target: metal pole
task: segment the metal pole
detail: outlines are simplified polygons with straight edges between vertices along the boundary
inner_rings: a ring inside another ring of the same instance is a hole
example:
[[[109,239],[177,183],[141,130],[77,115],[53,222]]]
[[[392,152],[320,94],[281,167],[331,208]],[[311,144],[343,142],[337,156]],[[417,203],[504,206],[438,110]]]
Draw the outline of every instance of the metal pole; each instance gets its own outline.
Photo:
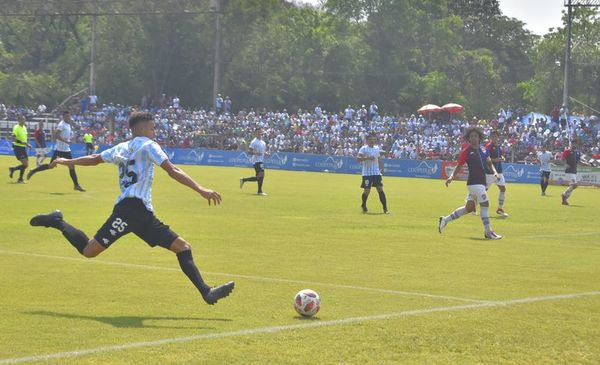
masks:
[[[212,100],[213,110],[216,110],[215,101],[217,96],[220,91],[221,85],[220,71],[221,51],[221,21],[220,17],[221,5],[221,0],[211,0],[211,10],[215,9],[214,10],[215,20],[215,43],[214,66],[214,72],[213,87]]]
[[[566,109],[568,107],[569,87],[570,61],[571,56],[571,52],[572,30],[571,32],[572,24],[572,9],[571,0],[568,0],[567,27],[567,38],[565,56],[564,75],[563,98],[563,104]]]
[[[96,30],[97,16],[92,16],[92,31],[91,38],[90,73],[90,78],[89,95],[96,95],[96,67],[95,63],[96,53]]]

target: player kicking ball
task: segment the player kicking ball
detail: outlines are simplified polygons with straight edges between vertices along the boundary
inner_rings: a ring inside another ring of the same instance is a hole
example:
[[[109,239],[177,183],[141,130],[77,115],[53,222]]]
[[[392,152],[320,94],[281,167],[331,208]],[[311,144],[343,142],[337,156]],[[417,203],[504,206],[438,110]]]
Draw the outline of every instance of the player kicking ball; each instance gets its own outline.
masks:
[[[450,177],[445,182],[446,188],[450,184],[466,163],[468,167],[469,176],[467,183],[468,192],[466,205],[457,209],[448,216],[440,216],[438,226],[439,233],[441,234],[448,223],[476,210],[476,203],[478,202],[480,206],[480,214],[484,229],[484,236],[486,239],[497,240],[503,238],[491,229],[489,214],[489,204],[486,189],[486,183],[485,164],[492,171],[494,176],[498,179],[498,174],[491,160],[483,150],[480,145],[483,135],[482,131],[475,127],[470,127],[465,134],[465,138],[470,144],[461,152],[457,166]]]
[[[128,121],[133,137],[130,141],[121,143],[99,154],[90,155],[74,159],[56,158],[51,164],[51,169],[57,165],[64,165],[70,168],[76,166],[94,166],[104,162],[108,162],[118,165],[121,193],[113,210],[112,214],[91,240],[84,232],[72,226],[63,219],[63,214],[59,211],[33,217],[29,223],[33,226],[51,227],[59,230],[75,249],[85,257],[92,258],[97,256],[108,248],[117,240],[131,231],[152,247],[159,246],[176,253],[181,269],[198,290],[206,303],[213,304],[230,294],[234,287],[234,282],[229,282],[223,285],[212,288],[205,283],[193,259],[190,244],[154,216],[151,193],[155,164],[164,169],[170,177],[200,194],[210,204],[220,204],[221,198],[219,193],[201,186],[182,170],[171,163],[167,156],[155,141],[155,124],[151,113],[143,112],[133,112]]]

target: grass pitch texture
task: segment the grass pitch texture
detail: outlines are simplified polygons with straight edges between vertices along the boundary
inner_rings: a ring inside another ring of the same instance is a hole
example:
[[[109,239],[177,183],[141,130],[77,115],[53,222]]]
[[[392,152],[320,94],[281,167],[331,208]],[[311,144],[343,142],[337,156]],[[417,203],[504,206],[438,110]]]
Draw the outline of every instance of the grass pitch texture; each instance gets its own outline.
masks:
[[[360,213],[360,176],[267,170],[264,189],[268,196],[256,196],[256,183],[248,183],[240,190],[238,177],[253,175],[253,169],[182,166],[198,182],[223,194],[222,206],[211,207],[197,194],[171,180],[160,168],[156,172],[153,200],[157,216],[192,245],[195,260],[210,285],[236,280],[236,290],[214,306],[207,306],[179,268],[174,254],[161,248],[150,248],[133,234],[121,239],[96,259],[83,259],[58,231],[28,226],[31,215],[61,209],[67,221],[92,236],[109,215],[118,194],[117,168],[111,165],[76,169],[86,193],[74,192],[66,167],[36,174],[28,184],[18,185],[8,179],[8,166],[17,165],[14,158],[0,157],[0,171],[5,175],[0,186],[0,364],[26,363],[65,364],[141,364],[304,363],[308,362],[353,364],[412,363],[570,363],[593,364],[600,363],[600,190],[577,188],[570,200],[571,206],[561,206],[562,187],[550,186],[546,197],[541,197],[538,185],[508,184],[505,208],[510,218],[495,218],[498,188],[490,188],[492,227],[505,238],[499,241],[484,241],[480,216],[467,215],[449,224],[440,236],[436,221],[465,202],[466,183],[455,181],[446,189],[442,181],[383,177],[391,215],[384,215],[375,190],[368,199],[369,214]],[[294,294],[305,287],[319,292],[323,306],[315,318],[302,319],[291,306]]]

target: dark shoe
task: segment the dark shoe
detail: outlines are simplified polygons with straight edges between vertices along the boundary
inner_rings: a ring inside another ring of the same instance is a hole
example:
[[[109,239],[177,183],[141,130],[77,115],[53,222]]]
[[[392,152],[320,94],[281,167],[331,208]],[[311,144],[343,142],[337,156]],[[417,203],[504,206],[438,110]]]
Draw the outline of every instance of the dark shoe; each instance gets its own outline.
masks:
[[[74,188],[74,190],[82,192],[83,192],[87,191],[79,185],[75,185]]]
[[[15,168],[11,167],[9,167],[9,176],[12,180],[13,176],[14,172],[15,172]]]
[[[382,212],[387,215],[387,214],[391,214],[390,213],[387,209]]]
[[[55,227],[59,222],[63,220],[63,215],[61,211],[55,210],[54,212],[47,214],[40,214],[33,217],[30,221],[30,225],[32,226]]]
[[[33,175],[34,173],[34,171],[32,170],[30,170],[27,175],[27,180],[29,181]]]
[[[17,181],[17,184],[25,184],[24,180],[21,178],[20,177]]]
[[[362,213],[367,213],[368,211],[367,207],[363,205],[361,205]]]
[[[227,296],[231,293],[234,288],[235,283],[232,281],[225,284],[211,288],[207,294],[203,296],[203,298],[207,304],[211,305],[215,304],[219,300]]]

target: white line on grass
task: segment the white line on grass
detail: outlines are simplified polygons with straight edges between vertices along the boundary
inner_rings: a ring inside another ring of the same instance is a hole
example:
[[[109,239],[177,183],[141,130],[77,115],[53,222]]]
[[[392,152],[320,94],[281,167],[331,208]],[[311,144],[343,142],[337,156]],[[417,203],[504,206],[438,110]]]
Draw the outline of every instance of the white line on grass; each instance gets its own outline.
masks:
[[[417,292],[402,291],[386,289],[335,284],[298,280],[265,277],[249,275],[227,273],[215,272],[202,272],[211,275],[239,278],[260,281],[275,282],[316,286],[324,286],[336,288],[369,291],[387,294],[398,295],[425,297],[437,299],[452,300],[479,303],[484,303],[489,301],[468,298],[440,295]],[[59,256],[13,251],[0,250],[0,254],[28,256],[82,262],[86,262],[107,265],[154,270],[158,270],[180,272],[181,269],[156,266],[115,262],[95,259],[92,260],[88,259]]]
[[[501,301],[428,308],[388,313],[384,314],[323,321],[312,321],[300,324],[253,328],[235,331],[218,333],[212,333],[192,336],[123,344],[42,355],[38,355],[16,358],[0,359],[0,365],[18,364],[22,363],[74,357],[146,347],[151,347],[202,340],[216,339],[250,335],[276,333],[284,331],[351,324],[402,317],[407,317],[440,312],[461,311],[473,309],[500,307],[522,304],[570,299],[600,295],[600,291],[594,291],[559,295],[531,297]]]

